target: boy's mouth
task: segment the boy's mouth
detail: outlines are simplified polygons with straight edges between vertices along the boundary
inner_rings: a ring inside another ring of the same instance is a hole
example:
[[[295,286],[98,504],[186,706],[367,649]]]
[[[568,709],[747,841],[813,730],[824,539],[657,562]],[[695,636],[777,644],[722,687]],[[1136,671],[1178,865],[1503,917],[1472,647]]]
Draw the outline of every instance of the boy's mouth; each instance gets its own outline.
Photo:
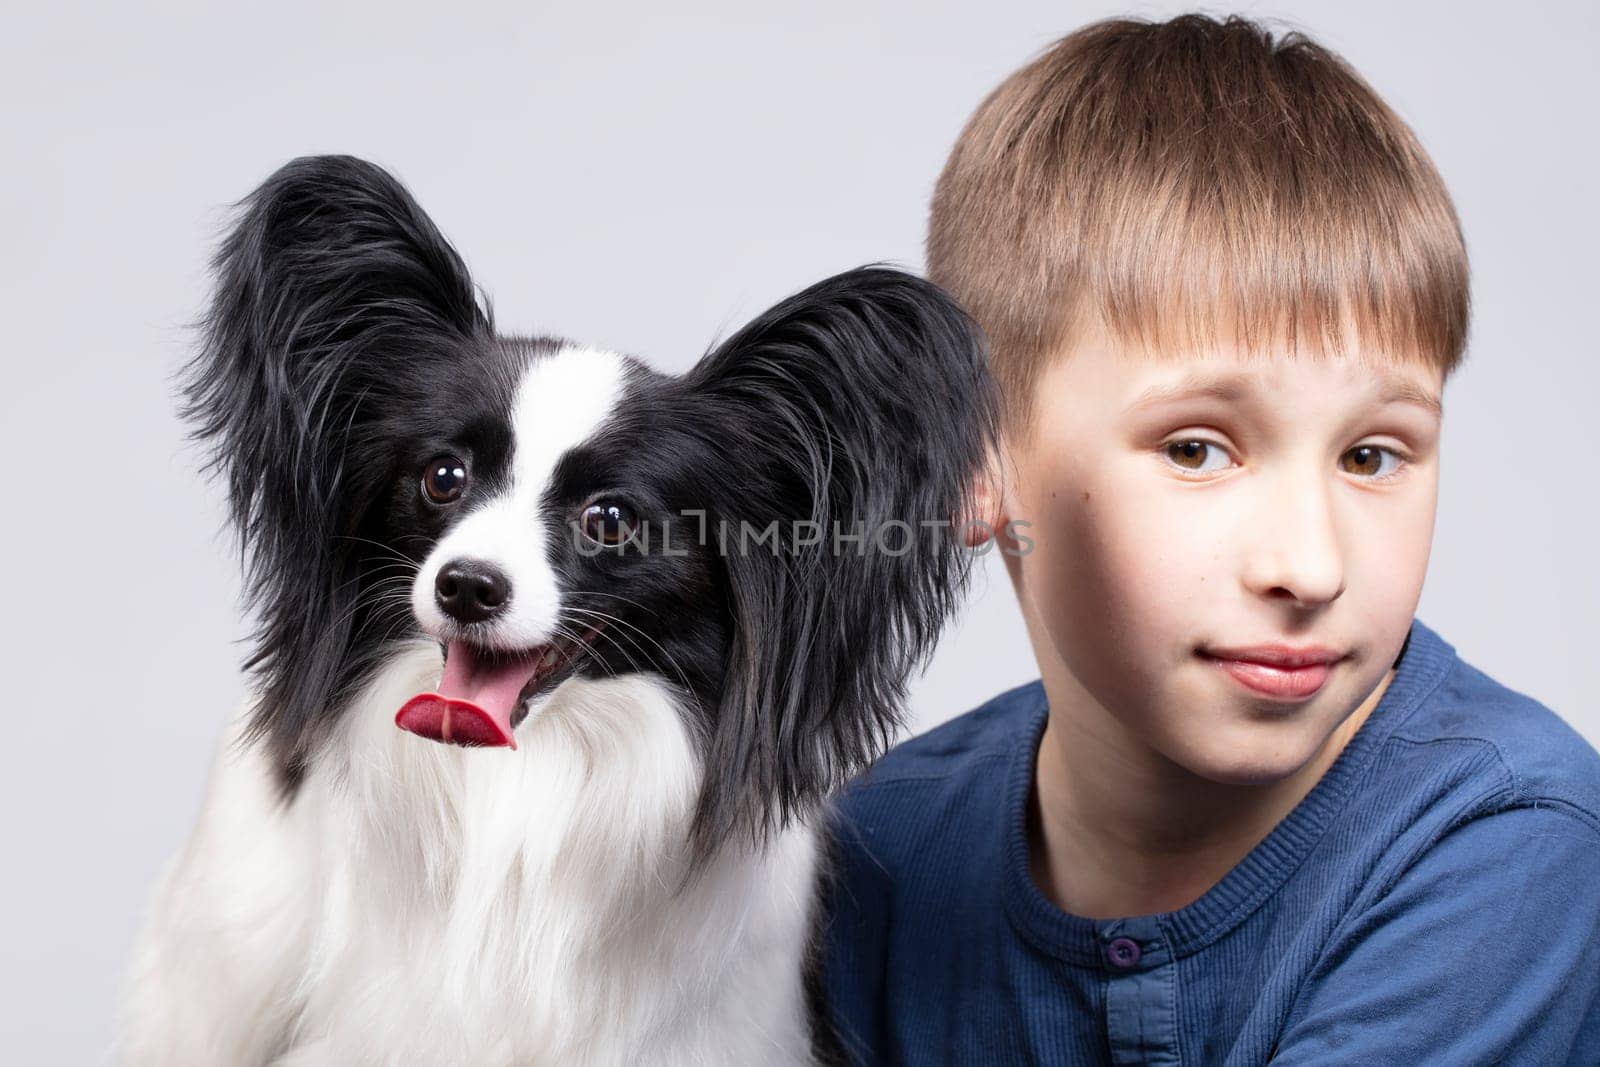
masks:
[[[1295,647],[1275,644],[1224,648],[1203,647],[1199,648],[1200,654],[1213,658],[1264,665],[1284,669],[1292,669],[1316,665],[1328,665],[1343,658],[1343,654],[1322,646]]]
[[[446,643],[444,667],[437,691],[420,693],[408,700],[396,714],[395,723],[400,728],[437,741],[472,747],[517,747],[513,731],[526,717],[530,702],[569,679],[591,650],[591,643],[604,627],[604,623],[591,626],[578,639],[563,638],[516,652],[503,652],[456,640]]]
[[[1324,648],[1293,649],[1282,646],[1261,646],[1247,649],[1198,649],[1199,655],[1254,692],[1281,699],[1298,701],[1308,699],[1324,686],[1333,668],[1344,656]]]

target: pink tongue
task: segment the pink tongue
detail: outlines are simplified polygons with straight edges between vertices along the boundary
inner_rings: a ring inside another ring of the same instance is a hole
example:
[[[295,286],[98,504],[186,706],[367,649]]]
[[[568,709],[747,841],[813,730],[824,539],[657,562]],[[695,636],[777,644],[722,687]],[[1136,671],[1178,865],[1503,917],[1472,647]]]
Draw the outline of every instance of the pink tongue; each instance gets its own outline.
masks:
[[[471,646],[452,641],[447,647],[444,669],[437,692],[420,693],[406,702],[394,719],[398,727],[434,740],[468,746],[516,746],[510,719],[519,693],[534,673],[544,649],[493,666],[480,663]]]

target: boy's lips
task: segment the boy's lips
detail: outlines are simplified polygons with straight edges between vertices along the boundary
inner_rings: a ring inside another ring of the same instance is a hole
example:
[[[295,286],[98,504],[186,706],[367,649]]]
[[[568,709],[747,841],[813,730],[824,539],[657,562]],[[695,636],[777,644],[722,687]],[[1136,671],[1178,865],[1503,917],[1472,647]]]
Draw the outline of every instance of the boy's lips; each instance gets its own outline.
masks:
[[[1344,658],[1343,654],[1322,647],[1294,648],[1287,646],[1274,645],[1223,649],[1201,649],[1200,655],[1252,691],[1280,699],[1300,701],[1309,698],[1323,687],[1336,663]]]
[[[1215,658],[1268,665],[1283,668],[1294,668],[1312,665],[1329,664],[1343,658],[1343,654],[1322,646],[1307,646],[1297,647],[1279,644],[1231,647],[1209,647],[1201,649],[1201,653]]]

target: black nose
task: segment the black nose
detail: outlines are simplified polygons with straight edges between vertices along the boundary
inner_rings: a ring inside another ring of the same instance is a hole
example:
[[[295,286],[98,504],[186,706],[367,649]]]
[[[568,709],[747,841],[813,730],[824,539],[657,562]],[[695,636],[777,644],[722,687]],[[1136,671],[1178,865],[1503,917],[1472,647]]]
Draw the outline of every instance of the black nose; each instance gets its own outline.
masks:
[[[436,599],[441,609],[460,623],[482,622],[500,611],[510,597],[511,585],[504,573],[491,564],[479,560],[461,559],[445,564],[436,578]]]

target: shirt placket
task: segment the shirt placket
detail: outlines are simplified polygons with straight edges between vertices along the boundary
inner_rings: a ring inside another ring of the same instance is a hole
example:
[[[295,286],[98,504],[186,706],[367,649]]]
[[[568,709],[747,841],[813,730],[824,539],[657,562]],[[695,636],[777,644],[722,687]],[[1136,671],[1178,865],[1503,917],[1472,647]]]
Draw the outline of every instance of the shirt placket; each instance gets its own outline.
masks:
[[[1101,949],[1101,964],[1106,976],[1105,1021],[1114,1064],[1175,1065],[1181,1064],[1176,1027],[1176,966],[1164,933],[1150,916],[1098,922],[1097,933]]]

